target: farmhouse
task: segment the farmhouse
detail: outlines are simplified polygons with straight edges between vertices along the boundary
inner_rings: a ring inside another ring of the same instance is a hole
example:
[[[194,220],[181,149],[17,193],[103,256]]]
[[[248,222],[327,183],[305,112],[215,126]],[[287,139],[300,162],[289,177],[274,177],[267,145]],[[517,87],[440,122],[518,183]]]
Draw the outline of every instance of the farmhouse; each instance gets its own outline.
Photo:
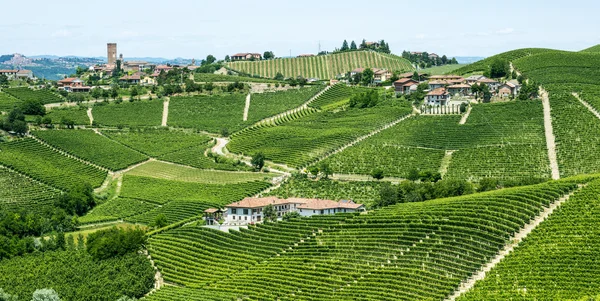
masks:
[[[249,60],[253,58],[259,60],[262,58],[262,55],[258,53],[238,53],[231,56],[231,60]]]
[[[464,84],[457,84],[448,86],[448,92],[453,95],[460,94],[464,96],[471,94],[471,86],[463,83]]]
[[[349,200],[345,200],[337,202],[329,200],[311,199],[296,198],[282,199],[275,197],[265,197],[263,198],[246,198],[240,201],[225,206],[225,224],[234,225],[243,225],[261,222],[264,220],[263,211],[266,206],[272,205],[277,213],[278,218],[289,212],[298,212],[301,216],[324,215],[347,212],[365,211],[364,204],[357,204]]]
[[[503,97],[513,97],[517,96],[520,90],[521,86],[516,80],[511,80],[502,85],[498,88],[498,96]]]
[[[440,80],[455,83],[461,83],[465,81],[465,80],[462,76],[454,75],[434,75],[429,78],[429,80],[433,81],[434,80]]]
[[[472,85],[476,83],[481,80],[486,79],[486,77],[482,75],[474,75],[467,77],[465,80],[467,84]]]
[[[19,71],[20,70],[0,70],[0,75],[4,75],[11,79],[15,77]]]
[[[420,83],[410,78],[403,78],[398,80],[393,83],[395,90],[396,95],[401,94],[410,94],[413,90],[417,90],[416,89],[411,89],[414,85],[415,87]]]
[[[477,83],[481,84],[485,84],[489,87],[490,91],[495,91],[499,88],[500,84],[501,83],[497,81],[492,79],[486,78],[484,78],[477,81]]]
[[[139,73],[135,73],[137,74],[130,75],[126,75],[120,78],[120,82],[124,83],[135,84],[139,84],[141,80],[141,77]]]
[[[374,73],[374,82],[376,83],[380,83],[386,81],[390,78],[392,77],[392,72],[389,71],[385,69],[381,69],[375,68],[373,69]]]
[[[63,88],[65,91],[70,92],[89,92],[92,88],[88,86],[84,86],[83,82],[81,79],[77,78],[66,78],[57,82],[59,88]]]
[[[16,78],[21,78],[32,79],[34,78],[33,73],[31,70],[19,70],[16,75]]]
[[[450,85],[450,83],[446,81],[440,80],[432,80],[434,81],[429,81],[428,86],[429,84],[429,89],[433,91],[434,90],[440,88],[446,87],[446,86]]]
[[[356,76],[354,75],[359,74],[363,72],[364,72],[365,68],[357,68],[355,69],[350,72],[350,76]]]
[[[438,88],[428,93],[427,96],[426,100],[428,105],[439,106],[443,106],[447,105],[448,101],[450,101],[451,97],[450,93],[444,88]]]

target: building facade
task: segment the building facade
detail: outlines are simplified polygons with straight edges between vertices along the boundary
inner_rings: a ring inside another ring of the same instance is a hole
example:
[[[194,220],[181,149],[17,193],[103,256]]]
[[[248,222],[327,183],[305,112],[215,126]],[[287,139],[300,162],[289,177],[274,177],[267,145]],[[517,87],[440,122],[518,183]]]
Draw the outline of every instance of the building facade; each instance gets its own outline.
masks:
[[[116,65],[117,57],[117,44],[115,43],[107,43],[107,64],[110,65]]]

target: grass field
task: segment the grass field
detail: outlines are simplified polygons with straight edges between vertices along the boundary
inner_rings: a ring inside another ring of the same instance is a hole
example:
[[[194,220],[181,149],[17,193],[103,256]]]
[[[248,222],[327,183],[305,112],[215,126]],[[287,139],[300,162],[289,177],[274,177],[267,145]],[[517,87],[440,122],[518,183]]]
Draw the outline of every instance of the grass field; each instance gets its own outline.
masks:
[[[214,184],[231,184],[248,182],[253,181],[267,181],[276,175],[271,173],[249,172],[234,172],[198,169],[196,168],[178,165],[157,161],[152,161],[135,168],[128,172],[129,175],[147,177],[184,182]]]
[[[268,78],[273,78],[277,73],[281,73],[286,77],[296,77],[300,75],[306,78],[330,79],[339,74],[344,74],[358,68],[384,68],[393,71],[409,71],[413,70],[411,63],[407,60],[395,55],[379,53],[370,51],[356,51],[320,56],[296,58],[283,58],[250,62],[251,61],[233,62],[229,63],[229,67],[235,70],[241,71],[250,74]]]

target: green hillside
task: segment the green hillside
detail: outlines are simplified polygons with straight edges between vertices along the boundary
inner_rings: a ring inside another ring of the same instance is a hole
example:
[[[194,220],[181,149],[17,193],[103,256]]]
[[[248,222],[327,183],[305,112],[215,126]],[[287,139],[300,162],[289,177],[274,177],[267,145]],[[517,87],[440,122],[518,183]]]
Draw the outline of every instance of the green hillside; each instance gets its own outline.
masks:
[[[600,52],[600,44],[599,44],[583,50],[580,52]]]
[[[335,78],[336,75],[345,73],[357,68],[384,68],[393,71],[409,71],[413,70],[411,63],[405,59],[395,55],[385,54],[376,52],[358,51],[319,56],[292,58],[283,58],[271,60],[231,62],[227,65],[234,70],[240,71],[254,75],[259,75],[263,77],[272,78],[279,72],[286,77],[295,77],[300,75],[306,78],[311,78],[328,79]]]
[[[510,61],[525,57],[547,52],[553,52],[557,50],[538,48],[526,48],[524,49],[519,49],[506,52],[493,56],[487,58],[483,60],[470,64],[458,69],[453,71],[454,74],[465,75],[475,73],[482,73],[488,70],[493,62],[498,59],[502,59]]]

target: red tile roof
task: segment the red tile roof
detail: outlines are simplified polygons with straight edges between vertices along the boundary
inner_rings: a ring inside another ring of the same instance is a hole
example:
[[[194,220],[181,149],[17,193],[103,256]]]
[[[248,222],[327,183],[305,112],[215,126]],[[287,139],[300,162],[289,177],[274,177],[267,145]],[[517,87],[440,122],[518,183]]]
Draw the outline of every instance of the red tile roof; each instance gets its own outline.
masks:
[[[432,91],[427,94],[429,96],[438,96],[447,95],[449,94],[446,90],[445,88],[438,88]]]
[[[245,208],[261,208],[268,205],[301,204],[296,208],[318,210],[340,208],[353,209],[357,209],[363,206],[362,204],[357,204],[352,201],[344,200],[337,202],[330,200],[296,198],[280,199],[276,197],[266,197],[262,198],[246,198],[240,201],[230,204],[224,207]]]

